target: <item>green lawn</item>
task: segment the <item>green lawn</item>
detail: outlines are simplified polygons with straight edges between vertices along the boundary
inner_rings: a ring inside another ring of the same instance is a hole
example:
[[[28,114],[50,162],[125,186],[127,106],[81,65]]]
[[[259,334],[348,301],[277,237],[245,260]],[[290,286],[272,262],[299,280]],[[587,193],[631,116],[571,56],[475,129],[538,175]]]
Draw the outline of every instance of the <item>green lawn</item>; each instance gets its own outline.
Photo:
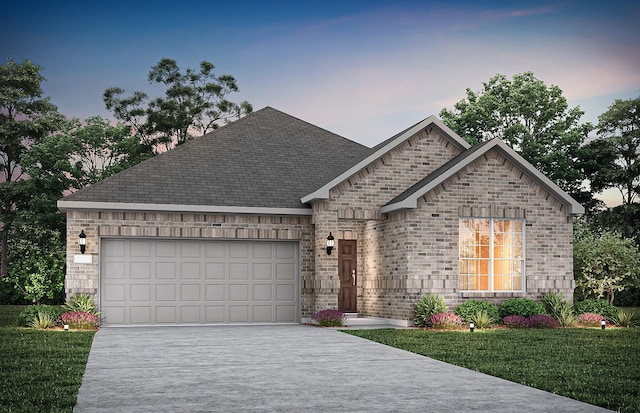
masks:
[[[25,306],[0,306],[0,390],[0,412],[71,412],[76,403],[77,395],[85,368],[94,334],[94,332],[39,331],[15,326],[16,317]]]
[[[523,384],[621,412],[640,412],[640,328],[616,329],[576,329],[542,330],[534,329],[477,331],[473,333],[457,331],[437,332],[415,329],[350,330],[345,332],[405,350]]]

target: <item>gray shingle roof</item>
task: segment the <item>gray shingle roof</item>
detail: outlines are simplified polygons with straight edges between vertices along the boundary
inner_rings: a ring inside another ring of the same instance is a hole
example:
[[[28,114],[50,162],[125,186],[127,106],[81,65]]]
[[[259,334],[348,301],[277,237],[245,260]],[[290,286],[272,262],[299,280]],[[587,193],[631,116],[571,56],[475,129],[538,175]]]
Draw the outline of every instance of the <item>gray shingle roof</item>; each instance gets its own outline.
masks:
[[[195,205],[267,208],[308,208],[300,199],[350,167],[369,152],[369,148],[274,109],[266,107],[219,129],[155,157],[66,197],[61,201],[138,204]]]

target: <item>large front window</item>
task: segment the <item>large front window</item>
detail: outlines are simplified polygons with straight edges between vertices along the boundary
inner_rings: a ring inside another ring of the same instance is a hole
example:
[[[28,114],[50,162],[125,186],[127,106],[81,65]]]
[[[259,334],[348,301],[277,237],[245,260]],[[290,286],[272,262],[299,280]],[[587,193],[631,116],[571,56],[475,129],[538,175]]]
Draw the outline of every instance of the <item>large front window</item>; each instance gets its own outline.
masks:
[[[524,221],[519,219],[496,219],[462,218],[459,224],[459,251],[460,289],[464,291],[520,291],[524,289]]]

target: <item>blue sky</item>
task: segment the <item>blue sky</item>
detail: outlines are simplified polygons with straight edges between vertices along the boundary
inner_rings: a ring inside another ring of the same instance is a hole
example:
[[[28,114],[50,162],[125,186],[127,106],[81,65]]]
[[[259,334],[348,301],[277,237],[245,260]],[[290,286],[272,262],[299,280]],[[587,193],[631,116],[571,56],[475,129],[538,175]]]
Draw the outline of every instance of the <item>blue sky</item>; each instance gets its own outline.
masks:
[[[18,62],[27,57],[43,68],[45,92],[64,115],[83,118],[98,114],[112,119],[102,102],[102,94],[107,87],[119,86],[130,92],[137,90],[150,91],[146,76],[151,66],[164,57],[174,58],[181,68],[196,67],[201,59],[215,63],[217,74],[229,73],[237,79],[241,91],[232,100],[249,100],[256,110],[269,105],[370,147],[465,97],[465,89],[481,90],[481,84],[497,73],[509,76],[531,70],[540,79],[563,89],[571,107],[578,105],[587,112],[582,120],[594,122],[616,98],[629,99],[640,95],[640,1],[463,1],[459,2],[403,1],[143,1],[17,1],[5,6],[0,19],[0,55],[3,65],[9,55]]]

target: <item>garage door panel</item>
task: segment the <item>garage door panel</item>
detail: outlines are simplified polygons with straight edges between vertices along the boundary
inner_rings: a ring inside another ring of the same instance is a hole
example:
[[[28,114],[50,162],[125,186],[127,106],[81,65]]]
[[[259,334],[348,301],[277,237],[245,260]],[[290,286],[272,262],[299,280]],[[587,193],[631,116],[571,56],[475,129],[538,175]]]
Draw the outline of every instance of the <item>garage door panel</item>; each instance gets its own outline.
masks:
[[[158,324],[201,323],[255,323],[296,322],[299,318],[298,242],[185,240],[118,239],[101,239],[100,302],[105,324]]]
[[[200,301],[201,287],[199,284],[182,284],[180,287],[180,297],[181,301]]]
[[[205,277],[208,279],[214,279],[225,280],[225,262],[205,262]]]
[[[137,279],[151,279],[152,267],[151,263],[147,262],[130,262],[130,278]]]
[[[176,293],[176,285],[172,284],[160,284],[156,285],[155,296],[156,301],[176,301],[177,294]]]
[[[181,263],[181,268],[180,279],[198,279],[202,277],[200,273],[201,269],[201,264],[197,262],[188,262],[184,263]]]
[[[207,284],[205,287],[205,301],[218,301],[220,302],[225,301],[225,294],[226,284]]]

